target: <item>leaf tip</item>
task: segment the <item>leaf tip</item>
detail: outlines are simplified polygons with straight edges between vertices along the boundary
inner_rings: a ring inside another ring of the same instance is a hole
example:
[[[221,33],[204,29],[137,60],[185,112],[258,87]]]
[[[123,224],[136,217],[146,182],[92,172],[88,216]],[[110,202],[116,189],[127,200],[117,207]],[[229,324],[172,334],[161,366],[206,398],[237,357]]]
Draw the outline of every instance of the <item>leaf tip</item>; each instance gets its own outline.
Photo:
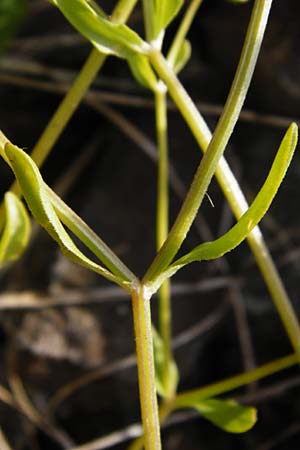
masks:
[[[6,142],[4,146],[4,152],[6,156],[9,161],[13,160],[14,148],[14,147],[10,142]]]
[[[296,122],[292,122],[289,127],[289,128],[293,134],[296,134],[294,135],[298,136],[298,124]]]

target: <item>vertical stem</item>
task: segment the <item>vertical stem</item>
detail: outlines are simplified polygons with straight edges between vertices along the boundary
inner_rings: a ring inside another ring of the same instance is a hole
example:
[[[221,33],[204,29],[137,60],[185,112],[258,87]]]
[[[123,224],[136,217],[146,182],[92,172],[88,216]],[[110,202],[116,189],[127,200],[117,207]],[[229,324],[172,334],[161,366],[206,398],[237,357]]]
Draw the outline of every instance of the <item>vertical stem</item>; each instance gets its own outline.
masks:
[[[167,56],[167,59],[170,65],[173,67],[180,48],[188,32],[199,7],[202,5],[203,0],[191,0],[187,10],[181,22],[175,37],[173,41]]]
[[[166,97],[167,91],[165,85],[159,80],[155,94],[155,103],[156,123],[158,150],[158,185],[157,208],[157,222],[156,226],[157,234],[157,250],[159,251],[167,238],[169,227],[169,206],[168,183],[168,148],[167,125],[167,106]],[[169,375],[170,371],[172,358],[171,339],[171,313],[170,290],[170,281],[166,280],[161,287],[158,293],[159,307],[159,330],[163,343],[165,352],[164,371],[164,385],[168,386]],[[175,393],[170,391],[169,394],[171,396]]]
[[[145,450],[161,450],[160,427],[155,382],[155,376],[153,350],[152,332],[150,302],[150,297],[142,285],[134,293],[132,297],[133,316],[135,333],[138,373],[141,413],[144,432],[144,442]]]
[[[248,243],[253,253],[262,275],[271,295],[291,343],[295,351],[299,354],[300,330],[298,320],[292,307],[287,293],[260,231],[259,227],[255,227],[247,237]],[[156,69],[167,86],[170,94],[187,123],[191,131],[203,152],[207,152],[206,151],[212,138],[212,134],[206,123],[184,88],[165,61],[161,64],[156,64]],[[244,213],[248,208],[248,204],[235,177],[225,159],[222,157],[217,168],[215,175],[237,219]]]
[[[155,106],[157,139],[158,149],[158,187],[157,210],[157,249],[159,250],[168,236],[169,221],[168,217],[169,213],[168,184],[168,152],[167,129],[167,118],[166,95],[166,90],[165,86],[161,81],[157,84],[159,86],[155,93]]]
[[[143,17],[145,29],[145,33],[146,39],[149,43],[153,38],[153,26],[154,10],[153,1],[151,0],[144,0],[142,1],[143,5]]]
[[[255,227],[255,229],[248,235],[247,239],[265,282],[268,288],[291,343],[296,352],[299,353],[300,331],[298,320],[292,307],[287,293],[260,231],[259,227]],[[164,61],[162,65],[156,64],[156,68],[167,86],[170,94],[186,121],[201,149],[206,152],[212,137],[211,132],[203,118],[187,93],[168,65]],[[236,217],[240,218],[243,213],[248,209],[248,204],[240,187],[225,159],[222,157],[220,161],[215,174],[220,185]]]
[[[290,301],[289,297],[269,251],[259,227],[257,225],[248,236],[247,240],[273,301],[291,343],[295,352],[299,355],[300,351],[300,331],[299,322]],[[240,218],[248,208],[247,202],[240,188],[238,183],[225,159],[221,158],[216,174],[217,179],[229,203],[236,218]]]
[[[299,362],[299,357],[295,353],[278,359],[251,370],[199,388],[177,394],[175,398],[168,403],[161,406],[160,411],[160,423],[163,424],[167,418],[174,410],[189,407],[194,403],[195,396],[199,400],[218,396],[267,377],[293,366]],[[141,450],[143,447],[143,435],[134,441],[128,448],[128,450]]]
[[[172,399],[169,400],[171,401],[164,402],[160,405],[159,412],[159,416],[160,424],[163,424],[166,420],[168,416],[172,413],[174,401],[176,401],[176,397]],[[141,436],[137,438],[131,443],[127,449],[128,450],[142,450],[144,447],[144,437],[142,434]]]
[[[263,38],[272,1],[268,0],[263,1],[257,0],[254,5],[238,67],[224,109],[208,147],[201,161],[192,184],[178,216],[163,247],[158,254],[146,275],[145,280],[152,280],[164,269],[170,264],[186,236],[193,222],[211,180],[215,172],[237,121],[250,84]],[[166,61],[158,50],[152,48],[149,54],[150,60],[161,79],[165,82],[174,100],[180,99],[182,114],[190,119],[189,123],[197,133],[198,142],[202,148],[204,141],[202,133],[198,123],[199,115],[201,119],[201,127],[204,121],[197,111],[195,118],[191,119],[190,114],[197,110],[195,106]]]

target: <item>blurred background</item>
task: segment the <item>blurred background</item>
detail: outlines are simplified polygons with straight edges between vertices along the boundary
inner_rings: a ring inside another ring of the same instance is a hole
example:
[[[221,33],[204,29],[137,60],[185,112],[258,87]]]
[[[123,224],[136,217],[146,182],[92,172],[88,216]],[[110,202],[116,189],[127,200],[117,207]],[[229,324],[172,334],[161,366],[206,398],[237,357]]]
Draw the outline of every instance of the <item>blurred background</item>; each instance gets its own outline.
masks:
[[[139,409],[130,300],[121,291],[96,275],[67,261],[44,231],[34,225],[31,243],[23,258],[12,267],[1,272],[0,315],[0,426],[14,450],[43,450],[70,449],[82,444],[81,450],[106,448],[125,449],[139,420]],[[42,172],[45,179],[90,226],[104,239],[135,273],[142,277],[155,254],[156,168],[155,127],[151,94],[136,83],[124,61],[109,57],[100,74],[43,166]],[[180,390],[198,387],[255,367],[293,352],[247,244],[243,244],[227,257],[214,262],[194,264],[176,275],[172,282],[173,327],[175,356],[181,373]],[[0,128],[13,143],[30,152],[91,51],[91,47],[47,0],[0,0]],[[244,109],[225,153],[249,201],[253,199],[265,179],[282,137],[290,122],[300,117],[300,5],[298,0],[274,0],[264,43]],[[163,429],[164,449],[169,450],[186,449],[297,450],[300,442],[300,374],[296,367],[234,392],[233,397],[258,408],[258,423],[250,432],[239,436],[226,434],[189,411],[176,415]],[[237,65],[253,2],[238,5],[222,0],[204,0],[189,35],[192,45],[192,58],[179,77],[213,130],[221,112]],[[300,238],[299,191],[300,169],[298,153],[269,212],[262,223],[263,232],[297,313],[300,309]],[[169,123],[170,162],[173,176],[170,182],[171,223],[175,217],[202,155],[180,115],[170,102]],[[183,246],[185,251],[228,230],[235,219],[214,180],[195,224]],[[5,193],[13,179],[8,167],[0,163],[1,190]],[[142,15],[140,5],[130,17],[130,26],[142,33]],[[180,16],[170,28],[166,37],[166,49],[178,25]],[[100,1],[107,14],[112,11],[115,1]],[[92,447],[90,441],[107,436]],[[156,321],[156,302],[153,298],[153,316]]]

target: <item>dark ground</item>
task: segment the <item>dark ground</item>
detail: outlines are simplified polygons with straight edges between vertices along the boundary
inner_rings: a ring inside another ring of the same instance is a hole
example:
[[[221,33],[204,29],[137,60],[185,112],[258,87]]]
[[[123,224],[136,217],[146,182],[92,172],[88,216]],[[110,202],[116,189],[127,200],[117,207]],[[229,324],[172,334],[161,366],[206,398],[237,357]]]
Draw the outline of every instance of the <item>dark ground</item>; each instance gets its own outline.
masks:
[[[130,303],[106,282],[65,260],[47,235],[37,227],[30,247],[20,262],[2,275],[0,379],[2,386],[9,386],[26,413],[22,415],[2,401],[0,405],[0,424],[14,450],[52,450],[87,442],[140,421],[134,360],[125,358],[135,352]],[[145,152],[149,139],[154,140],[154,122],[151,108],[120,104],[122,94],[149,99],[148,93],[137,87],[124,63],[110,59],[93,87],[98,92],[115,92],[116,104],[109,105],[95,95],[95,102],[101,106],[100,113],[86,103],[80,107],[43,168],[45,179],[58,190],[62,189],[68,202],[137,274],[142,275],[154,256],[156,165]],[[175,353],[181,375],[180,390],[204,385],[291,353],[291,348],[276,312],[247,246],[243,244],[226,259],[226,264],[195,264],[174,278],[173,316],[174,336],[179,336]],[[29,12],[16,39],[0,59],[0,127],[12,141],[23,148],[32,148],[60,101],[60,91],[84,62],[91,48],[76,35],[57,11],[42,0],[29,0]],[[297,0],[275,0],[269,26],[255,75],[245,107],[255,113],[242,115],[226,154],[250,200],[257,191],[265,177],[290,117],[300,117],[300,6]],[[252,431],[240,436],[226,434],[200,419],[185,413],[176,424],[163,431],[165,449],[182,449],[297,450],[300,444],[300,373],[295,367],[237,392],[240,397],[258,407],[259,421]],[[219,111],[217,105],[223,104],[236,66],[252,4],[235,6],[220,0],[206,0],[191,31],[193,55],[181,78],[211,126],[215,126]],[[299,188],[300,168],[297,154],[269,215],[261,225],[297,313],[300,309],[299,282],[300,267]],[[184,185],[188,186],[199,159],[199,151],[177,112],[171,112],[169,128],[171,159]],[[201,217],[215,236],[225,231],[233,220],[217,186],[214,182],[209,191],[215,207],[207,200],[203,206]],[[86,382],[49,412],[49,406],[59,388],[85,374],[95,374],[94,382]],[[188,236],[185,250],[206,238],[201,220]],[[144,134],[139,143],[133,142],[128,125],[119,121],[125,118]],[[3,191],[13,179],[3,163],[0,168]],[[171,188],[171,216],[175,217],[181,201]],[[53,301],[56,305],[50,308],[26,307],[34,298],[41,302]],[[23,387],[45,422],[30,409]],[[58,184],[67,173],[72,177],[70,183]],[[125,449],[129,442],[125,441],[114,449]],[[139,14],[132,21],[139,27]],[[106,1],[108,11],[112,2]]]

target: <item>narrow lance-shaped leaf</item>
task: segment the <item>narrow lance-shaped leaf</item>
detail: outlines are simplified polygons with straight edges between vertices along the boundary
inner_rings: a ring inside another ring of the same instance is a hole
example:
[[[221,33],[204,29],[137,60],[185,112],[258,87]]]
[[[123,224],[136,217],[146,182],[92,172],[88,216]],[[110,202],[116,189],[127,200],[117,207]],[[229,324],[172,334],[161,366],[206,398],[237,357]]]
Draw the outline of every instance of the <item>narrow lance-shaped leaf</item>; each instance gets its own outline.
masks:
[[[163,397],[170,398],[176,393],[179,377],[178,369],[174,360],[171,361],[169,370],[168,371],[168,377],[166,377],[165,370],[165,361],[167,357],[165,350],[163,341],[156,329],[153,326],[152,328],[154,355],[155,372],[156,388],[159,395]]]
[[[15,194],[7,192],[4,199],[5,215],[5,226],[0,241],[0,266],[15,261],[22,255],[28,244],[30,236],[30,221],[25,207]]]
[[[152,292],[156,291],[166,278],[169,278],[181,268],[190,263],[197,261],[215,259],[222,256],[239,245],[259,222],[265,214],[270,206],[283,180],[290,163],[296,147],[298,135],[298,128],[296,124],[292,123],[286,133],[282,141],[267,178],[261,189],[249,208],[232,228],[226,233],[217,239],[211,242],[206,242],[198,246],[190,252],[173,263],[148,286]]]
[[[89,250],[115,275],[126,281],[132,281],[132,283],[136,283],[137,281],[136,277],[128,268],[117,256],[89,226],[57,195],[55,193],[50,187],[44,184],[49,199],[56,213],[60,220],[80,241],[84,243]]]
[[[30,157],[24,151],[8,142],[5,146],[5,152],[12,168],[19,183],[25,199],[33,215],[37,221],[50,235],[59,245],[63,253],[71,260],[95,272],[120,285],[125,289],[130,290],[130,282],[126,281],[116,276],[109,271],[94,262],[85,256],[77,247],[66,231],[59,219],[48,197],[44,182],[37,167]]]
[[[257,413],[255,408],[241,405],[232,400],[221,400],[212,398],[205,400],[197,400],[196,398],[186,407],[191,407],[197,410],[201,415],[203,417],[218,427],[227,432],[232,433],[243,433],[251,429],[257,421]]]
[[[125,25],[112,23],[103,13],[99,8],[94,6],[94,2],[90,2],[86,0],[51,0],[57,6],[72,25],[96,47],[100,51],[106,54],[113,54],[120,57],[126,58],[134,53],[144,53],[147,46],[145,42],[140,38],[138,34]]]

